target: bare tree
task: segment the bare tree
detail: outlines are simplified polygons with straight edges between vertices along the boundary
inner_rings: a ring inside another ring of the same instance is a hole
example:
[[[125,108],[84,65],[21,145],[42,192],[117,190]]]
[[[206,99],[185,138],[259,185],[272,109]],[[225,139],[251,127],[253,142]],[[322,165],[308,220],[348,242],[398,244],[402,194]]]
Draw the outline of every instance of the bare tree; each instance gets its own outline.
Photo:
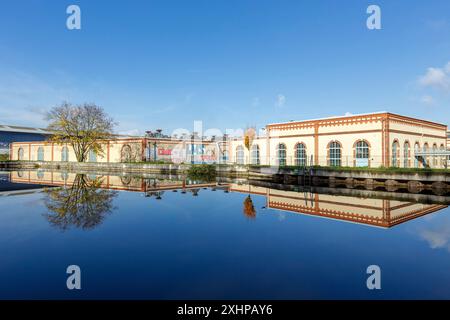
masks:
[[[50,122],[47,129],[54,134],[50,137],[50,141],[61,144],[68,143],[73,147],[78,162],[84,162],[87,158],[90,151],[100,155],[104,152],[101,144],[102,140],[110,139],[113,135],[113,131],[115,124],[112,118],[108,116],[102,108],[94,104],[73,105],[69,103],[65,102],[60,106],[54,107],[47,115],[46,119]]]

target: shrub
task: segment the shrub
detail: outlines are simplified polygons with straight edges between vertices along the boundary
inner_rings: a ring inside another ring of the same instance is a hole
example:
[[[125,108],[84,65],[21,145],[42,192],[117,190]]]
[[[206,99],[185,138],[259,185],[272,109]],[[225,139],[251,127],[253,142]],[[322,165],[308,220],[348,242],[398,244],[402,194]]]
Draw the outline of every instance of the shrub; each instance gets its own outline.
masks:
[[[215,165],[209,164],[202,164],[198,165],[192,165],[189,169],[187,173],[188,177],[192,179],[210,181],[215,179],[217,173],[216,170]]]

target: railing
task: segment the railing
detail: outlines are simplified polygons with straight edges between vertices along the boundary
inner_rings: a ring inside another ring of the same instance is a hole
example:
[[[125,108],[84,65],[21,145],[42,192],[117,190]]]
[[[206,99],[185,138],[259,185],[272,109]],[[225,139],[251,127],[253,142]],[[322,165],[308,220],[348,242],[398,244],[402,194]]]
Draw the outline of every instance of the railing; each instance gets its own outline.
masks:
[[[249,165],[276,166],[281,167],[286,166],[304,168],[302,167],[320,166],[324,167],[328,166],[333,167],[350,167],[373,168],[386,167],[409,168],[450,168],[450,153],[446,152],[442,153],[434,152],[436,153],[418,154],[411,153],[411,156],[405,157],[402,153],[395,157],[390,154],[388,158],[380,155],[372,156],[368,158],[360,157],[356,157],[352,155],[343,155],[339,158],[330,158],[326,156],[314,157],[309,156],[305,159],[300,159],[293,156],[288,156],[281,158],[273,156],[267,157],[259,157],[258,160],[247,155],[241,158],[224,161],[218,163],[222,164],[239,165]]]

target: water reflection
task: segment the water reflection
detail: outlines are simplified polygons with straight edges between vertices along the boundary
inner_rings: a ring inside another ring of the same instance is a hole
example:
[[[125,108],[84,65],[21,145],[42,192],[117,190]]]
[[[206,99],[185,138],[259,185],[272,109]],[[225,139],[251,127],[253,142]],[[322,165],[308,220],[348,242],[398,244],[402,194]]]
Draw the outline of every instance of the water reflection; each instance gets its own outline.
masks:
[[[252,199],[250,195],[248,195],[245,199],[244,201],[243,208],[244,215],[249,218],[252,219],[256,218],[256,212]]]
[[[46,188],[45,191],[44,203],[49,212],[44,215],[52,225],[63,230],[73,227],[84,229],[91,229],[101,224],[107,215],[113,211],[113,198],[117,195],[117,191],[101,188],[102,183],[102,179],[98,177],[89,177],[83,174],[76,174],[76,175],[71,185],[58,188]]]
[[[245,196],[242,201],[242,212],[244,217],[252,220],[258,218],[254,203],[255,197],[265,197],[265,205],[261,208],[273,211],[315,216],[379,227],[388,228],[443,209],[450,203],[450,197],[431,195],[386,192],[339,188],[315,187],[303,190],[297,186],[277,185],[269,182],[253,181],[226,181],[206,182],[191,180],[185,177],[175,176],[133,175],[118,175],[100,176],[93,174],[85,175],[37,170],[24,173],[10,172],[10,181],[21,184],[28,183],[55,186],[65,186],[65,188],[47,190],[46,205],[49,211],[47,218],[51,223],[64,229],[73,226],[84,228],[92,228],[99,224],[112,209],[112,200],[116,194],[113,190],[122,190],[143,193],[146,198],[162,201],[168,196],[165,192],[170,191],[178,192],[179,197],[189,194],[198,198],[205,190],[239,193]],[[441,232],[423,231],[423,238],[436,246],[443,242],[448,243],[448,236],[443,240],[435,236]],[[447,229],[444,234],[448,235]]]
[[[438,204],[414,202],[402,200],[406,196],[390,199],[381,196],[377,197],[377,192],[366,193],[366,196],[353,196],[345,190],[339,195],[337,190],[333,190],[333,194],[322,189],[313,190],[317,192],[293,189],[291,190],[284,190],[273,187],[266,187],[263,182],[256,185],[238,184],[230,184],[230,191],[264,196],[266,200],[266,208],[278,211],[286,211],[291,213],[321,217],[380,227],[388,228],[419,217],[438,211],[447,207],[447,204]],[[244,207],[247,208],[248,204],[244,203]],[[322,194],[316,191],[324,191]]]

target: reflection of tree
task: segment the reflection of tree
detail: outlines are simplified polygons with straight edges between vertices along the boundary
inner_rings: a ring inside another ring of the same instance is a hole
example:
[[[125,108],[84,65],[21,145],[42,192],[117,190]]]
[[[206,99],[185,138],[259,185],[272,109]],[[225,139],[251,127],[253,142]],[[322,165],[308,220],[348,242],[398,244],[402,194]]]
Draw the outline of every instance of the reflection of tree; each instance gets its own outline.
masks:
[[[256,218],[256,211],[254,207],[253,202],[250,195],[249,195],[245,198],[244,203],[244,207],[243,211],[245,216],[249,218]]]
[[[107,214],[113,210],[112,200],[117,195],[116,191],[101,189],[101,178],[89,179],[83,174],[77,174],[75,178],[72,186],[61,188],[52,188],[46,190],[47,195],[44,201],[50,213],[44,214],[51,224],[64,230],[73,226],[77,228],[87,229],[91,229],[101,224]]]
[[[199,194],[200,189],[196,188],[192,189],[190,189],[190,193],[191,192],[193,196],[198,196]]]

